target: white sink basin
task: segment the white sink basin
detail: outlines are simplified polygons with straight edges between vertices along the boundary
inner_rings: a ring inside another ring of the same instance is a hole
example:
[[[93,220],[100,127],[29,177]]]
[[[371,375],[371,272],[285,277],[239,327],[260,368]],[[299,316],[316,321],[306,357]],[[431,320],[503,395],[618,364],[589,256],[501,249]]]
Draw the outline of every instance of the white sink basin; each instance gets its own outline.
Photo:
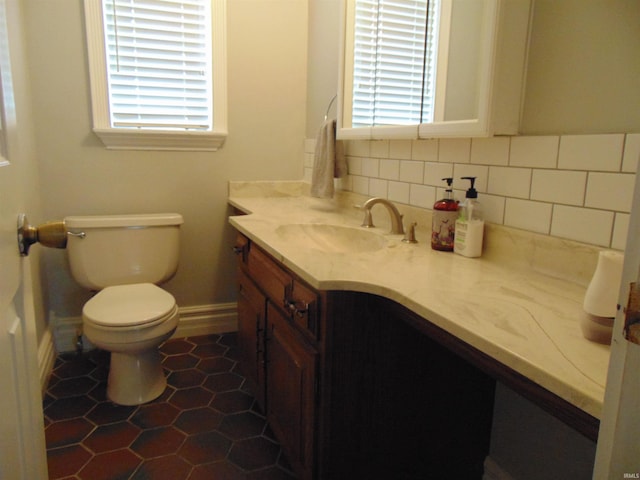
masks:
[[[387,244],[386,238],[377,233],[360,228],[326,224],[288,224],[277,227],[276,232],[283,239],[294,245],[298,244],[302,248],[308,248],[331,253],[346,253],[369,252],[383,249]]]

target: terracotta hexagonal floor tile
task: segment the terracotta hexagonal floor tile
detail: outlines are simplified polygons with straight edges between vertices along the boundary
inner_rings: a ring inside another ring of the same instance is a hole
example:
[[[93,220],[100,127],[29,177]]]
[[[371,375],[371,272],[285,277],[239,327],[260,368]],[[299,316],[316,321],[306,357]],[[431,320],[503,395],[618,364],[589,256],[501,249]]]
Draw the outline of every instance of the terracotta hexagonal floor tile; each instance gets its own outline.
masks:
[[[191,337],[187,337],[188,340],[196,345],[201,345],[218,343],[222,336],[218,334],[210,334],[206,335]]]
[[[194,434],[214,430],[220,425],[223,415],[219,412],[208,407],[203,407],[184,411],[183,411],[174,422],[174,426],[188,434]]]
[[[203,358],[197,366],[197,369],[205,373],[210,374],[228,372],[232,369],[235,364],[233,361],[223,357],[212,357],[210,358]]]
[[[136,410],[137,406],[124,406],[115,404],[109,401],[108,401],[97,404],[86,416],[86,417],[98,425],[112,423],[128,419],[131,414]]]
[[[224,417],[218,429],[222,433],[233,440],[237,440],[244,439],[261,435],[266,425],[266,419],[251,412],[243,412],[241,413],[228,415]]]
[[[242,377],[234,373],[221,373],[209,375],[203,385],[206,388],[214,392],[222,392],[239,389],[244,381]]]
[[[62,421],[49,424],[45,430],[46,445],[49,449],[78,443],[88,435],[95,427],[92,423],[83,418],[76,418]]]
[[[254,470],[276,465],[280,452],[280,446],[263,437],[254,437],[248,439],[239,441],[234,443],[228,456],[229,461],[248,471]]]
[[[74,475],[93,455],[80,445],[73,445],[71,446],[54,449],[48,452],[48,471],[50,480],[58,479]]]
[[[80,396],[76,397],[72,397],[56,400],[47,406],[44,411],[45,415],[51,420],[54,421],[68,419],[83,416],[90,410],[95,407],[96,402],[85,396]]]
[[[204,465],[199,465],[194,468],[188,480],[245,480],[246,476],[238,467],[227,461],[222,461],[220,462],[212,463]]]
[[[192,464],[195,465],[213,462],[223,460],[226,456],[231,446],[232,442],[217,432],[213,431],[189,436],[180,449],[178,454]]]
[[[188,479],[193,466],[177,455],[170,455],[144,461],[133,476],[131,480],[183,480]]]
[[[177,355],[172,355],[165,358],[162,363],[163,367],[168,370],[172,371],[183,370],[195,367],[200,359],[190,354],[179,354]]]
[[[83,395],[92,390],[99,382],[87,376],[71,378],[63,379],[56,383],[54,387],[49,390],[50,394],[57,398],[62,398]]]
[[[128,449],[123,449],[97,455],[92,458],[80,471],[78,475],[81,480],[127,480],[134,472],[142,461]]]
[[[193,349],[192,353],[200,357],[216,357],[224,355],[227,349],[225,346],[217,344],[207,344],[203,345],[198,345]]]
[[[90,374],[97,366],[96,364],[85,357],[78,357],[67,360],[53,370],[56,376],[62,379],[82,376]]]
[[[181,411],[174,406],[165,402],[141,405],[136,413],[131,417],[130,421],[134,424],[145,429],[169,425],[171,425]]]
[[[97,427],[84,441],[83,444],[95,453],[100,453],[127,447],[134,441],[141,431],[139,428],[125,421],[123,421]]]
[[[169,400],[170,403],[182,409],[186,409],[207,406],[211,401],[213,394],[209,391],[200,387],[195,387],[193,388],[189,388],[178,390],[173,394]]]
[[[186,438],[185,434],[171,426],[143,431],[133,443],[130,448],[144,458],[152,458],[175,453],[181,446]]]
[[[160,347],[161,352],[167,355],[182,354],[191,352],[194,349],[195,345],[191,343],[184,339],[178,339],[174,340],[170,340],[168,341]]]
[[[226,392],[216,394],[210,406],[224,413],[236,413],[250,409],[254,401],[253,397],[241,391],[237,390],[236,391]]]
[[[204,382],[206,375],[202,371],[195,369],[189,369],[171,372],[166,381],[177,389],[200,386]]]

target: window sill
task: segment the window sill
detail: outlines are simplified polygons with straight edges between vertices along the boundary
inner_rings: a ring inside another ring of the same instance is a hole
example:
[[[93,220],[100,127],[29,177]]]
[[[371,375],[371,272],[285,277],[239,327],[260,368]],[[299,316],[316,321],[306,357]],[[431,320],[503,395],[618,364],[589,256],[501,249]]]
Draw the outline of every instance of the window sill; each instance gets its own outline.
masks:
[[[227,131],[205,132],[176,132],[153,130],[140,130],[105,128],[94,128],[94,132],[101,140],[107,149],[130,150],[188,151],[217,151],[225,142],[227,135]]]

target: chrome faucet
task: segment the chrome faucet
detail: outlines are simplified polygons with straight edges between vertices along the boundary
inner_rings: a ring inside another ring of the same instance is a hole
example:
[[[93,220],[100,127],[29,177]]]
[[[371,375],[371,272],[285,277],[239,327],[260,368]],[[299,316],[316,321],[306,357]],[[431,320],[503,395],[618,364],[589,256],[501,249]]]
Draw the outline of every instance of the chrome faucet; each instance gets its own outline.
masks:
[[[362,207],[365,214],[363,221],[362,226],[368,228],[374,227],[372,218],[371,209],[374,205],[379,204],[384,205],[389,213],[391,221],[391,234],[403,234],[404,232],[402,217],[398,210],[393,203],[386,199],[378,197],[374,197],[366,201]]]

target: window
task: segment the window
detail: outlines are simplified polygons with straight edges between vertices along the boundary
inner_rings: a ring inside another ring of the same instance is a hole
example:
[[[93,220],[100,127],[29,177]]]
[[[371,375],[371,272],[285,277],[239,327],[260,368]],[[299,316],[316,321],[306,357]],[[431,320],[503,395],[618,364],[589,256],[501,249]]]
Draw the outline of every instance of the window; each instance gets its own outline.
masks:
[[[225,0],[85,0],[85,8],[93,114],[94,131],[108,148],[125,149],[173,150],[217,150],[226,139],[226,91]]]
[[[354,32],[352,126],[359,127],[386,125],[412,125],[433,121],[434,91],[437,45],[439,0],[356,0]]]

